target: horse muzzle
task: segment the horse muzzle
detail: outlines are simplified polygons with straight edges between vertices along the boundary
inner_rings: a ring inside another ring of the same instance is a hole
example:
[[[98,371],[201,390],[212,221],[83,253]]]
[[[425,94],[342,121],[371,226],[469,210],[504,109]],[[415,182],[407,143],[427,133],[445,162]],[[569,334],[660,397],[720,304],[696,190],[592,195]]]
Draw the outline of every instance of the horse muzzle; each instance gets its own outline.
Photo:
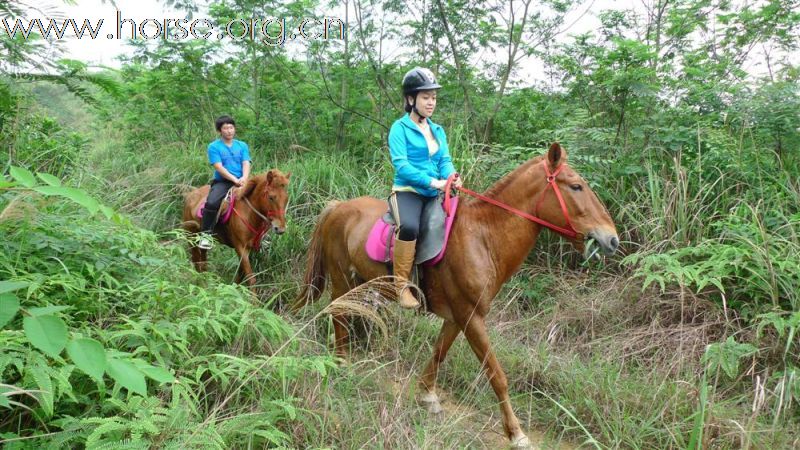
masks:
[[[589,259],[593,256],[599,256],[597,254],[598,248],[604,255],[609,256],[615,253],[619,246],[619,239],[616,233],[610,230],[600,229],[596,229],[588,233],[587,238],[588,238],[584,249],[584,255],[585,259]]]

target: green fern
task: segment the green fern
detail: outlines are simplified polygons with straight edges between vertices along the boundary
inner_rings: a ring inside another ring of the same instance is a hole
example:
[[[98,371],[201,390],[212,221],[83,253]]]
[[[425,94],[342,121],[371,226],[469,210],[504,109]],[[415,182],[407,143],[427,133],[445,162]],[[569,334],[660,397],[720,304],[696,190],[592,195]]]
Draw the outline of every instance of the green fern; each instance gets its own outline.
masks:
[[[48,372],[46,363],[41,355],[37,352],[31,352],[28,364],[26,366],[27,371],[35,381],[39,391],[37,394],[44,412],[47,417],[52,417],[54,412],[54,402],[55,394],[53,384]]]
[[[107,418],[93,418],[85,419],[81,422],[88,425],[93,424],[97,425],[86,438],[85,444],[88,450],[89,449],[109,441],[103,439],[105,435],[114,434],[110,437],[115,441],[119,440],[128,430],[128,426],[121,421],[118,417],[111,417]]]

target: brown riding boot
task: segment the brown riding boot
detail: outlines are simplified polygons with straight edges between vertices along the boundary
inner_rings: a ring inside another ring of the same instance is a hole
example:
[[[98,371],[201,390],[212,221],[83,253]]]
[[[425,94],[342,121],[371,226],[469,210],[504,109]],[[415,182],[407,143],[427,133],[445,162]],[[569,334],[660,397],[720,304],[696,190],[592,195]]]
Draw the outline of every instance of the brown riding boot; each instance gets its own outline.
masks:
[[[410,279],[410,274],[414,263],[416,240],[412,241],[405,241],[395,238],[394,245],[394,250],[393,265],[398,302],[402,308],[417,308],[419,303],[406,286]]]

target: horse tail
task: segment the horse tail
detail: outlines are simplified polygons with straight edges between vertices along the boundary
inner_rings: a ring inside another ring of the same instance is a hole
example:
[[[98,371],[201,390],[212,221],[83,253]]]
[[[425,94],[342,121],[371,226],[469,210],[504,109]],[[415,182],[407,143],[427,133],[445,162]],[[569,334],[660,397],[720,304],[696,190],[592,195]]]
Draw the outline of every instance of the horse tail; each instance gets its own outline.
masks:
[[[326,275],[323,260],[323,241],[322,239],[323,229],[330,212],[341,202],[337,201],[332,201],[328,203],[319,216],[316,226],[313,233],[307,256],[306,269],[302,289],[295,300],[291,310],[296,311],[307,305],[308,303],[317,301],[325,289]]]

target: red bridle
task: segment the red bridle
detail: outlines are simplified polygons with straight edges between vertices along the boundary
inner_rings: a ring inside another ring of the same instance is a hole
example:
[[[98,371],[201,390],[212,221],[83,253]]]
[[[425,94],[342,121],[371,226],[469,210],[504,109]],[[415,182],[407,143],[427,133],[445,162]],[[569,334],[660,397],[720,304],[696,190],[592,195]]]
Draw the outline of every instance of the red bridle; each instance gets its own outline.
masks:
[[[551,174],[548,166],[547,161],[543,161],[546,178],[548,185],[541,193],[535,209],[534,213],[538,215],[538,210],[544,199],[545,194],[548,189],[552,187],[558,200],[568,228],[563,228],[498,201],[485,196],[469,189],[462,187],[454,187],[459,191],[504,209],[516,215],[548,228],[566,237],[577,240],[583,240],[583,234],[575,230],[571,223],[564,199],[555,180],[557,176],[565,165],[563,164],[559,165],[557,169]],[[458,178],[459,174],[453,174],[448,178],[445,190],[446,194],[445,204],[448,209],[452,183]],[[448,215],[451,213],[446,211]]]
[[[268,229],[268,224],[269,220],[265,220],[259,229],[255,229],[247,220],[244,216],[240,215],[236,208],[233,208],[233,211],[236,216],[240,218],[245,225],[253,235],[252,247],[257,251],[259,250],[262,239]],[[281,218],[285,217],[285,210],[281,209],[277,209],[275,210],[267,210],[266,217],[270,219],[275,218]],[[247,204],[257,215],[263,217],[245,198]]]

